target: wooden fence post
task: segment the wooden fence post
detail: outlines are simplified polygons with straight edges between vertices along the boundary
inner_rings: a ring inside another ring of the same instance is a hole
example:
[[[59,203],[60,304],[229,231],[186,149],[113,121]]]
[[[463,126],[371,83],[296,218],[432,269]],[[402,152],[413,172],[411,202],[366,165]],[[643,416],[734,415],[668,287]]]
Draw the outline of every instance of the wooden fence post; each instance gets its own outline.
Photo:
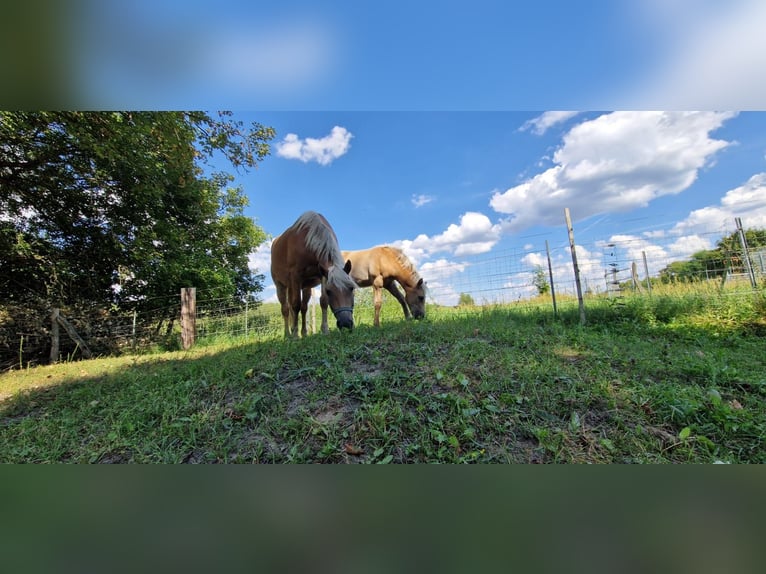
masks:
[[[59,358],[59,354],[60,336],[58,318],[61,311],[57,308],[53,308],[51,316],[51,340],[50,363],[57,363]]]
[[[92,358],[92,353],[83,339],[79,335],[71,324],[59,313],[56,316],[57,323],[61,325],[66,331],[70,338],[77,344],[85,358]]]
[[[196,325],[196,288],[181,288],[181,336],[183,349],[187,350],[193,346],[195,341]]]
[[[737,217],[736,216],[735,221],[739,238],[743,252],[743,258],[746,271],[750,280],[751,285],[754,290],[757,289],[757,283],[754,271],[751,264],[749,250],[742,225],[741,218]]]
[[[132,322],[131,345],[133,350],[135,350],[136,346],[136,332],[137,314],[137,310],[133,310]]]
[[[550,284],[552,300],[554,313],[554,317],[557,317],[557,304],[556,300],[552,266],[549,246],[547,238],[545,242],[547,257],[548,268],[549,272]]]
[[[642,255],[644,268],[646,279],[647,287],[647,291],[651,297],[651,279],[649,274],[649,270],[645,251],[642,251]]]
[[[575,278],[575,282],[578,300],[580,317],[580,323],[584,326],[586,320],[583,297],[582,293],[580,276],[580,272],[577,260],[574,238],[573,229],[570,216],[569,208],[565,208],[565,216],[568,232],[572,258]]]

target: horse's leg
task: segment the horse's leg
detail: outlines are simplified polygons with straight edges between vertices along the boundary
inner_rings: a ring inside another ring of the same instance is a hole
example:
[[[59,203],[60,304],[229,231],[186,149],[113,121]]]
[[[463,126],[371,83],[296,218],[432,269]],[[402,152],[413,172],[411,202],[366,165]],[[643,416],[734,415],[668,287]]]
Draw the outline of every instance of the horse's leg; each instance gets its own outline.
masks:
[[[300,309],[300,304],[301,290],[297,286],[296,288],[288,289],[288,293],[290,316],[290,333],[294,339],[298,337],[298,316]]]
[[[281,306],[281,313],[283,317],[284,325],[284,329],[285,337],[289,337],[289,311],[290,313],[289,305],[287,299],[287,291],[286,286],[280,283],[276,283],[275,286],[276,286],[277,296]]]
[[[405,298],[400,291],[393,280],[387,282],[384,286],[398,301],[402,307],[404,314],[406,319],[411,319],[411,314],[409,308],[406,302]]]
[[[321,329],[323,333],[328,333],[329,331],[327,315],[328,301],[324,292],[324,289],[322,289],[320,297],[320,304],[322,315]]]
[[[301,313],[302,328],[301,331],[302,337],[306,337],[307,335],[306,315],[310,298],[311,300],[312,289],[311,287],[307,287],[302,290]]]
[[[384,285],[382,277],[379,276],[374,279],[372,287],[373,287],[374,311],[374,326],[379,328],[380,322],[380,311],[382,304],[382,293],[381,289]]]

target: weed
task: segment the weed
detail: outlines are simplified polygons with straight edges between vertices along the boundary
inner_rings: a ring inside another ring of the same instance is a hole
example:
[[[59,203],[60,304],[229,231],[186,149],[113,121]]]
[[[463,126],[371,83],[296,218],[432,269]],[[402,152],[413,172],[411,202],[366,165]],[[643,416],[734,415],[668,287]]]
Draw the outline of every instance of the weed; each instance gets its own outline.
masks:
[[[766,462],[766,439],[764,331],[755,327],[763,318],[761,299],[715,295],[702,297],[690,291],[624,298],[619,307],[597,299],[588,302],[588,324],[580,325],[576,304],[560,304],[558,321],[545,308],[523,305],[465,308],[429,308],[426,321],[403,321],[398,304],[376,329],[361,314],[357,329],[286,342],[278,331],[255,341],[241,337],[210,339],[192,350],[109,358],[26,369],[0,375],[0,462],[166,463],[251,462],[395,463],[410,462],[473,463],[500,462]]]

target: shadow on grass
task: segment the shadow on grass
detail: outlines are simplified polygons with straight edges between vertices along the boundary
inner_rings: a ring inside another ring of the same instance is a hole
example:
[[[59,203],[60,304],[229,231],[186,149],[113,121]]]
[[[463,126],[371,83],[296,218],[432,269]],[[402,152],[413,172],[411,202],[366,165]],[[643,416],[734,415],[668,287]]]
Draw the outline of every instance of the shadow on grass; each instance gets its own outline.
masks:
[[[5,401],[0,412],[0,457],[7,462],[147,463],[316,462],[347,463],[439,462],[707,462],[718,459],[762,463],[764,416],[757,408],[764,396],[763,361],[752,357],[762,341],[747,334],[741,322],[730,329],[685,323],[681,326],[615,307],[591,311],[587,325],[581,328],[576,311],[564,311],[556,321],[549,313],[498,308],[416,321],[389,322],[378,329],[363,324],[352,333],[331,332],[301,340],[275,340],[204,347],[188,353],[136,358],[105,372],[89,376],[89,362],[72,364],[60,383],[27,390]]]

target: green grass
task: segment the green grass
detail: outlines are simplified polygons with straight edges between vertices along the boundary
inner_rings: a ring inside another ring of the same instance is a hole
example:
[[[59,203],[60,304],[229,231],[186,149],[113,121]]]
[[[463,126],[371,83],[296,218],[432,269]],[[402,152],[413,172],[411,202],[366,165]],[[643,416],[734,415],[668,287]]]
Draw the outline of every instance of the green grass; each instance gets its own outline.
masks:
[[[651,297],[588,300],[588,322],[581,327],[576,305],[563,301],[556,320],[547,301],[483,308],[428,308],[429,319],[405,322],[397,303],[388,298],[379,330],[372,327],[371,309],[360,309],[353,333],[336,332],[295,341],[283,341],[280,327],[258,339],[209,340],[190,351],[92,360],[0,374],[0,462],[280,463],[293,462],[354,463],[440,462],[445,463],[651,463],[766,462],[766,307],[762,296],[722,296],[672,292]]]

